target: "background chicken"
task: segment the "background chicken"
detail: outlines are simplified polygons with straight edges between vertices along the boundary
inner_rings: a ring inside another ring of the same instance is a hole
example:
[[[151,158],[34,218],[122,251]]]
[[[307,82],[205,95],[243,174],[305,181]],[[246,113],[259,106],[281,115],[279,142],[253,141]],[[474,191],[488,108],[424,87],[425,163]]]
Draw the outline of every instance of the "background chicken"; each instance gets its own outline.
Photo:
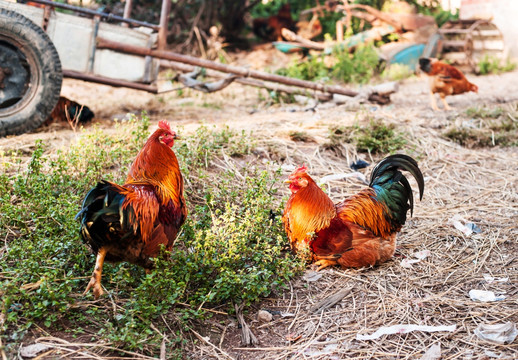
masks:
[[[55,122],[59,122],[68,123],[66,122],[80,123],[84,124],[92,120],[95,116],[93,112],[85,105],[80,104],[65,97],[60,96],[58,102],[54,108],[52,112],[43,125],[49,125]]]
[[[85,294],[92,288],[96,298],[102,295],[101,276],[104,261],[126,261],[143,267],[148,271],[154,267],[151,257],[156,257],[163,243],[166,250],[170,250],[182,224],[186,220],[187,211],[183,194],[184,190],[183,180],[175,154],[171,148],[177,136],[166,121],[160,121],[157,129],[149,138],[135,159],[127,177],[125,184],[121,186],[108,181],[100,181],[85,197],[82,209],[77,216],[81,223],[81,234],[83,239],[97,256],[94,273],[86,289]]]
[[[471,83],[467,80],[462,72],[453,66],[439,61],[437,59],[425,58],[420,58],[419,63],[420,69],[428,75],[430,76],[430,89],[431,105],[434,110],[440,110],[437,106],[434,94],[438,92],[446,110],[451,110],[451,108],[446,101],[445,97],[448,95],[463,94],[461,93],[472,91],[477,93],[478,89],[477,85]]]
[[[309,249],[312,259],[319,270],[325,267],[338,264],[344,267],[360,267],[378,264],[392,257],[396,247],[396,234],[405,223],[407,211],[413,211],[413,194],[409,182],[399,169],[408,171],[416,178],[421,200],[424,188],[424,179],[415,160],[408,156],[399,154],[390,156],[381,161],[373,170],[369,187],[337,204],[333,203],[307,173],[307,168],[303,166],[293,172],[286,181],[292,193],[286,205],[283,217],[283,222],[292,248],[296,253]]]
[[[289,4],[284,4],[278,11],[277,15],[273,15],[267,18],[257,18],[253,20],[253,31],[257,36],[266,40],[275,41],[282,41],[282,34],[281,32],[282,28],[286,28],[295,32],[296,28],[295,23],[292,18]]]

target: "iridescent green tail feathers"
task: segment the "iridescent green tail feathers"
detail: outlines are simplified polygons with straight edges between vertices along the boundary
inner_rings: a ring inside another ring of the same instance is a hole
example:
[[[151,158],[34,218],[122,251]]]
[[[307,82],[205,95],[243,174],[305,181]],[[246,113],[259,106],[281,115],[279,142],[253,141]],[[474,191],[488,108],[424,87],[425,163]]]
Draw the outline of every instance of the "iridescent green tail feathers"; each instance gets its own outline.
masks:
[[[387,157],[378,163],[371,173],[371,178],[369,186],[375,190],[376,194],[376,199],[386,205],[388,209],[388,220],[396,227],[403,225],[406,220],[406,214],[409,209],[413,216],[413,210],[414,202],[412,189],[408,180],[399,170],[409,171],[416,179],[419,190],[419,199],[422,200],[424,189],[424,179],[416,161],[412,157],[401,154],[395,154]]]

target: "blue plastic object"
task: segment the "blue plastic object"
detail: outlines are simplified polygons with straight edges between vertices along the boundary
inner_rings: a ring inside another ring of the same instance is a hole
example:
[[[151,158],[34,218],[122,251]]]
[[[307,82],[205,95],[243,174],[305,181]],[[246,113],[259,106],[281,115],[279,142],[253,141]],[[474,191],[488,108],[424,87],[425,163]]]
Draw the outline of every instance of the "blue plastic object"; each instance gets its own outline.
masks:
[[[426,44],[412,44],[408,46],[401,49],[394,54],[388,59],[387,64],[403,64],[408,66],[411,70],[415,71],[417,68],[419,59],[422,55]]]
[[[288,42],[278,41],[274,42],[272,42],[276,49],[284,53],[288,53],[292,52],[299,51],[306,49],[306,47],[300,45],[300,44]]]

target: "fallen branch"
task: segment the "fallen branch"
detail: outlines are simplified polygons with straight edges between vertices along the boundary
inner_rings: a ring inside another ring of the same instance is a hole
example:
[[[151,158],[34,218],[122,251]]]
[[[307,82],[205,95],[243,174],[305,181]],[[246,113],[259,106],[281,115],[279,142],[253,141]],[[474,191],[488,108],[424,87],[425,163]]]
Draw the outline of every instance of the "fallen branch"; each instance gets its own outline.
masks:
[[[241,326],[241,335],[242,333],[241,344],[244,346],[251,345],[255,345],[259,344],[259,342],[255,335],[253,334],[248,325],[245,321],[243,313],[242,314],[243,305],[240,305],[234,304],[235,309],[237,318],[239,323]]]
[[[317,50],[325,50],[327,46],[323,43],[312,41],[302,37],[291,31],[289,29],[283,28],[281,31],[283,37],[289,41],[296,42],[297,42],[306,47],[309,48]]]
[[[352,288],[346,288],[348,289],[343,289],[330,296],[315,304],[311,307],[309,311],[312,313],[316,313],[324,310],[333,306],[339,302],[346,296],[351,292]]]

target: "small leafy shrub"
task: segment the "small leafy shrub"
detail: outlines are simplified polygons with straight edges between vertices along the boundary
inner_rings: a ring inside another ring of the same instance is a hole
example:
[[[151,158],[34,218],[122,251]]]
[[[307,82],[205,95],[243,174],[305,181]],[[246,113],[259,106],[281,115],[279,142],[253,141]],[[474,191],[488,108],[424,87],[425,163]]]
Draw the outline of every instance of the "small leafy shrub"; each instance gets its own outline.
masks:
[[[362,84],[366,83],[375,75],[378,63],[379,63],[379,57],[373,45],[369,44],[369,45],[358,46],[354,53],[350,54],[348,50],[335,47],[333,51],[333,55],[336,59],[336,63],[333,67],[331,73],[332,78],[333,78],[346,83],[358,83]]]
[[[313,137],[310,136],[310,135],[303,131],[291,131],[289,134],[289,136],[292,141],[303,142],[313,142],[315,141]]]
[[[498,57],[493,55],[485,54],[478,64],[478,73],[482,75],[493,74],[497,74],[514,70],[516,68],[517,64],[513,62],[508,58],[504,64]]]
[[[443,134],[443,136],[463,146],[470,148],[501,146],[514,146],[518,145],[518,121],[515,120],[518,116],[518,112],[512,110],[509,112],[499,106],[492,109],[481,107],[467,109],[466,114],[471,119],[465,121],[462,125],[449,127]]]
[[[330,142],[329,147],[334,147],[342,142],[346,142],[354,144],[358,151],[362,152],[377,153],[391,153],[402,148],[406,143],[402,133],[397,132],[393,124],[386,125],[380,120],[372,120],[372,118],[366,126],[357,125],[350,127],[339,127],[331,128],[329,138]]]
[[[295,96],[292,94],[287,93],[280,91],[276,91],[272,90],[268,92],[269,98],[270,96],[270,101],[276,104],[291,104],[296,103]]]
[[[247,156],[253,147],[252,136],[225,128],[221,130],[202,127],[192,136],[186,136],[174,146],[185,177],[189,216],[171,254],[164,254],[156,260],[157,269],[147,276],[141,268],[127,263],[106,264],[103,269],[103,283],[110,293],[94,303],[81,296],[96,261],[79,238],[77,222],[74,218],[87,191],[102,177],[122,184],[132,161],[149,135],[147,116],[140,121],[135,119],[117,125],[117,132],[111,133],[97,129],[81,135],[69,149],[48,156],[44,142],[37,142],[29,162],[25,165],[16,158],[17,154],[2,155],[0,174],[0,237],[6,245],[0,252],[0,334],[8,357],[14,357],[29,330],[39,328],[50,334],[59,332],[88,341],[110,343],[115,348],[155,357],[159,355],[163,338],[161,334],[167,334],[166,351],[170,359],[182,359],[185,340],[182,334],[197,320],[211,315],[206,309],[215,306],[233,311],[232,303],[249,304],[270,293],[282,288],[300,267],[299,261],[284,250],[286,242],[279,216],[282,206],[276,191],[280,173],[243,165],[224,171],[213,165],[218,159]]]
[[[315,81],[320,80],[325,81],[329,80],[329,70],[324,61],[324,56],[309,56],[306,60],[302,61],[298,61],[293,63],[286,68],[282,68],[277,71],[277,74],[284,76],[306,80],[311,80]]]
[[[330,55],[311,56],[306,60],[295,63],[286,68],[279,69],[277,73],[281,75],[305,80],[318,81],[326,81],[333,80],[348,83],[366,83],[373,77],[376,72],[379,57],[373,45],[366,45],[364,46],[359,46],[352,55],[349,51],[338,46],[333,49]]]
[[[501,107],[496,107],[492,109],[491,109],[484,107],[470,107],[465,112],[468,117],[475,118],[490,118],[494,119],[498,118],[504,114],[504,109]]]
[[[403,80],[412,76],[414,72],[407,65],[401,64],[392,64],[386,67],[381,74],[381,78],[391,81],[396,81]]]

